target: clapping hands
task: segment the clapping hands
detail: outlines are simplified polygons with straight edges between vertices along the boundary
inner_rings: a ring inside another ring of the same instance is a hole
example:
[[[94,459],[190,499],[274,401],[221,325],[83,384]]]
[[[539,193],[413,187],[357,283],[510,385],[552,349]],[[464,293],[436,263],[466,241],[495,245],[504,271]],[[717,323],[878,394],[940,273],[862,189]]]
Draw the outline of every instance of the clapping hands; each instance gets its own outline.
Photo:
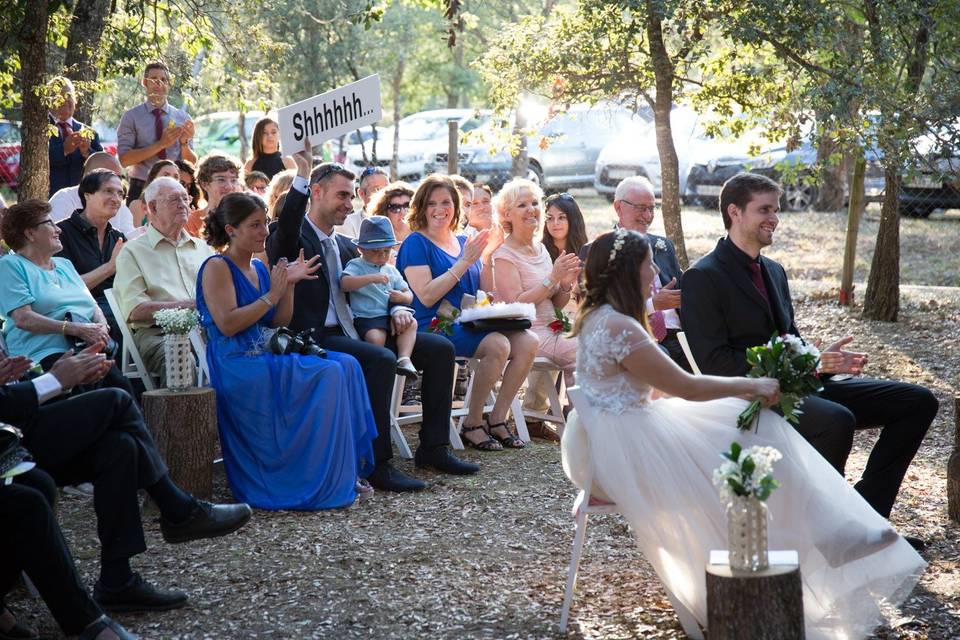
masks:
[[[568,290],[576,284],[581,268],[581,262],[579,258],[576,254],[562,251],[554,263],[550,278],[555,282],[563,286]]]
[[[314,274],[320,269],[320,256],[316,255],[307,261],[304,256],[304,250],[301,248],[298,259],[292,263],[288,264],[286,268],[288,285],[294,285],[305,280],[315,280],[319,277]]]
[[[32,365],[32,361],[28,358],[24,356],[20,356],[8,357],[0,354],[0,385],[19,380],[29,371]]]
[[[826,374],[847,374],[860,375],[867,362],[869,357],[863,353],[844,351],[843,347],[853,341],[853,336],[847,336],[833,343],[821,352],[820,363],[820,372]],[[820,347],[821,341],[815,341],[815,346]]]

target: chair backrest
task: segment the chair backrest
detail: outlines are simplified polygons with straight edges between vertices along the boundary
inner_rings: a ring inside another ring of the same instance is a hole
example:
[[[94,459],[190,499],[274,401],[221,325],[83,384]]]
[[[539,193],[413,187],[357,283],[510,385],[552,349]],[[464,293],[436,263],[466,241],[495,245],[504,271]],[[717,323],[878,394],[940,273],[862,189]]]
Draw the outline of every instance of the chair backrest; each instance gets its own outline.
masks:
[[[578,386],[574,386],[567,389],[567,395],[577,413],[579,422],[586,426],[597,423],[600,419],[597,411],[591,403],[583,390]],[[586,482],[575,502],[574,509],[575,513],[580,508],[586,509],[590,513],[612,514],[620,512],[616,504],[605,502],[598,504],[591,504],[591,497],[593,477],[592,464]]]
[[[194,352],[198,360],[198,375],[197,386],[209,386],[211,381],[206,354],[206,343],[205,334],[200,326],[196,326],[189,334],[189,339]]]
[[[118,305],[112,288],[104,291],[105,298],[116,320],[122,337],[121,360],[121,373],[128,378],[139,378],[148,392],[156,389],[158,382],[150,374],[145,366],[133,340],[132,333]]]
[[[696,363],[684,331],[677,332],[677,339],[680,344],[693,373],[696,375],[701,375],[701,371]]]

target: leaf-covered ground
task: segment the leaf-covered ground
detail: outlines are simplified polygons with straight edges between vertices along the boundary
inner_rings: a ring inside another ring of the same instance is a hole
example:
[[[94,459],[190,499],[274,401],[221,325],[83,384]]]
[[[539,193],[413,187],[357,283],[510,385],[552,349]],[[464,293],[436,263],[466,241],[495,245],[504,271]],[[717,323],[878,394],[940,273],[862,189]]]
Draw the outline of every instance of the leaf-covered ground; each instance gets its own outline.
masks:
[[[185,589],[192,596],[189,607],[175,612],[120,616],[121,622],[144,638],[555,638],[573,530],[569,509],[575,492],[563,474],[557,445],[536,441],[524,451],[462,454],[484,466],[479,477],[456,478],[415,471],[407,460],[397,465],[430,481],[430,489],[417,495],[376,494],[346,510],[314,513],[256,512],[252,523],[232,537],[177,546],[164,545],[155,522],[147,520],[148,552],[135,559],[135,567],[157,584]],[[791,275],[801,331],[827,340],[850,333],[858,337],[855,346],[872,354],[867,375],[926,384],[941,398],[941,410],[908,475],[892,519],[898,530],[930,540],[925,556],[930,564],[918,588],[900,613],[876,634],[876,638],[960,638],[960,527],[947,521],[945,467],[954,439],[954,396],[960,386],[960,288],[960,217],[938,215],[929,220],[903,220],[902,314],[896,325],[860,320],[859,308],[841,309],[834,302],[842,253],[844,220],[839,214],[785,214],[770,255],[786,264]],[[571,638],[682,638],[681,628],[648,565],[634,547],[629,529],[618,516],[592,519],[569,632]],[[98,549],[91,501],[67,496],[61,502],[60,517],[84,579],[92,586],[98,567]],[[691,257],[705,253],[723,232],[717,214],[691,209],[683,213]],[[49,637],[60,637],[43,604],[18,590],[9,603]],[[861,230],[857,280],[865,280],[877,222],[868,214]],[[592,235],[613,219],[612,208],[599,198],[584,198]],[[847,477],[856,479],[877,434],[869,431],[858,434]],[[228,501],[229,492],[218,470],[216,498]],[[408,439],[416,446],[415,430],[408,430]]]

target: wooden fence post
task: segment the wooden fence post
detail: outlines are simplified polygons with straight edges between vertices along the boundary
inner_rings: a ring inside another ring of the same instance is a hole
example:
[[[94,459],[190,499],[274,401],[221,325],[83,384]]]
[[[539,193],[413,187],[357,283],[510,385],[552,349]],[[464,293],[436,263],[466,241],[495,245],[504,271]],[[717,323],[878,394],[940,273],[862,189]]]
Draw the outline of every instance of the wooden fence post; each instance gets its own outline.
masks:
[[[458,160],[459,122],[455,119],[447,119],[448,129],[448,163],[447,171],[448,175],[453,175],[458,173]]]
[[[948,461],[947,478],[948,510],[950,519],[957,523],[960,523],[960,397],[954,397],[955,421],[955,441],[953,450]]]

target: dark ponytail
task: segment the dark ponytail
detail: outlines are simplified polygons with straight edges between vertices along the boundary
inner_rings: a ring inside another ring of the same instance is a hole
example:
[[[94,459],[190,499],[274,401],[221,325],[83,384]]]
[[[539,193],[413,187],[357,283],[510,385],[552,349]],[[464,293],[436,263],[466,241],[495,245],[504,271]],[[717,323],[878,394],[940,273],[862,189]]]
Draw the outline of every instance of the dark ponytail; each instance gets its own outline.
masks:
[[[230,193],[225,196],[214,210],[209,211],[205,219],[204,237],[209,245],[216,248],[222,248],[228,246],[231,240],[225,226],[238,226],[251,215],[258,211],[266,211],[266,205],[260,197],[249,193]]]

